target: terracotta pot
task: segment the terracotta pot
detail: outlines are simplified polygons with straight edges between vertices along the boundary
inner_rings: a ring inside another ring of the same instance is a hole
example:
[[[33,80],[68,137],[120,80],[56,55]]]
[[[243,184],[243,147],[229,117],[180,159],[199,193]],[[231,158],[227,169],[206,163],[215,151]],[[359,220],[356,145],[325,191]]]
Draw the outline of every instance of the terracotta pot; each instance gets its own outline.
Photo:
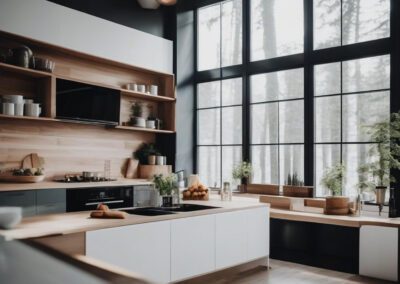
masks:
[[[326,197],[325,214],[332,215],[347,215],[349,212],[349,197],[341,196],[329,196],[331,197]]]
[[[156,156],[154,155],[149,155],[148,158],[148,165],[155,165],[156,163]]]

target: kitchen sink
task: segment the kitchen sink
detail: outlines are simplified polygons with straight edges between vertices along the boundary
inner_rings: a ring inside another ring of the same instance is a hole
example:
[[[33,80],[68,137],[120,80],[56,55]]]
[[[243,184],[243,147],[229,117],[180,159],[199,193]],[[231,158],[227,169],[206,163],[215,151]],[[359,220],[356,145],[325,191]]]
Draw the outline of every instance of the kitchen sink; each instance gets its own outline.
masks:
[[[175,207],[161,207],[160,209],[165,211],[172,212],[189,212],[203,210],[221,208],[219,207],[212,206],[193,204],[181,204]]]
[[[146,207],[142,208],[137,208],[122,210],[120,210],[129,214],[147,216],[155,216],[164,215],[175,214],[172,212],[159,209],[161,208],[151,207]]]

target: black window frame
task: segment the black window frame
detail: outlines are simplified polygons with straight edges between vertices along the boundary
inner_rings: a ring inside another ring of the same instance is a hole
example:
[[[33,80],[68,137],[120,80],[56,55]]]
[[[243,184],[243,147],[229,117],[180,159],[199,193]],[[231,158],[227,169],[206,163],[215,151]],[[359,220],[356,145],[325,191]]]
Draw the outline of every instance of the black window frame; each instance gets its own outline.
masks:
[[[193,85],[215,80],[221,80],[238,77],[242,77],[243,82],[242,103],[243,101],[242,142],[243,160],[250,160],[250,76],[259,74],[298,68],[304,68],[304,181],[306,185],[314,185],[314,80],[314,65],[352,60],[388,54],[390,55],[390,112],[396,112],[400,111],[400,80],[396,79],[400,76],[400,1],[390,0],[390,37],[346,45],[314,50],[313,31],[313,0],[303,0],[304,12],[304,53],[279,57],[252,62],[250,58],[250,0],[242,0],[243,18],[242,25],[242,64],[197,72],[197,9],[223,1],[219,0],[198,0],[193,3],[192,8],[194,12],[194,55],[195,67],[193,81]],[[194,123],[193,171],[197,173],[197,94],[197,88],[195,88]],[[400,172],[395,172],[396,176],[400,177]],[[397,196],[400,200],[400,192]]]

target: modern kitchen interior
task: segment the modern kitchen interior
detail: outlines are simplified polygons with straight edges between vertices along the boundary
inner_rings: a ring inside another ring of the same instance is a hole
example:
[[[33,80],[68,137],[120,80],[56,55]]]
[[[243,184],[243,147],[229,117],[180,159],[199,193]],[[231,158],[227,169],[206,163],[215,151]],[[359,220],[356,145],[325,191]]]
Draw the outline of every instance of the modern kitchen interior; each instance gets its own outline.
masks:
[[[0,284],[101,283],[244,283],[400,283],[400,1],[393,0],[0,0]]]

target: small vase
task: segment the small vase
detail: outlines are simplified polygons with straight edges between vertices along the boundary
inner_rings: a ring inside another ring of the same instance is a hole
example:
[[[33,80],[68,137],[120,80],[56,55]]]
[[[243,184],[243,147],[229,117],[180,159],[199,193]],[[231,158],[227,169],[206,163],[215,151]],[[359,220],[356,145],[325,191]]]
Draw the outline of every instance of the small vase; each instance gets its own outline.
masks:
[[[383,205],[385,201],[387,187],[383,186],[376,186],[376,191],[375,189],[376,195],[376,203],[380,205]]]
[[[148,164],[151,165],[155,165],[156,163],[156,156],[154,155],[149,155],[148,158]]]
[[[164,207],[172,207],[173,205],[173,196],[171,195],[165,195],[167,196],[162,196],[162,202],[161,206]]]
[[[242,178],[241,180],[240,191],[241,193],[245,193],[247,192],[248,178]]]

